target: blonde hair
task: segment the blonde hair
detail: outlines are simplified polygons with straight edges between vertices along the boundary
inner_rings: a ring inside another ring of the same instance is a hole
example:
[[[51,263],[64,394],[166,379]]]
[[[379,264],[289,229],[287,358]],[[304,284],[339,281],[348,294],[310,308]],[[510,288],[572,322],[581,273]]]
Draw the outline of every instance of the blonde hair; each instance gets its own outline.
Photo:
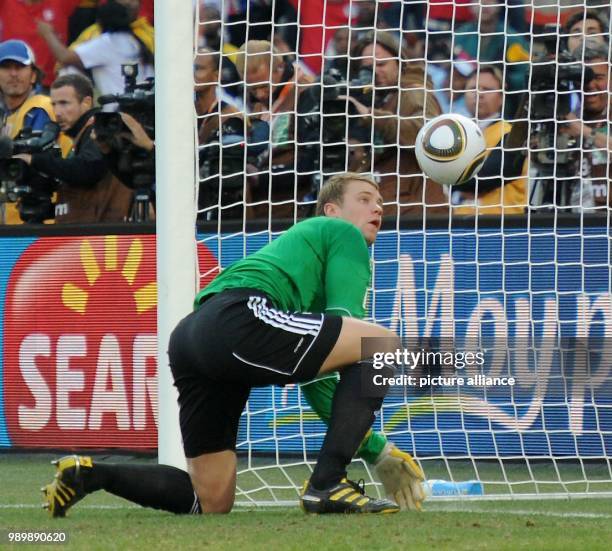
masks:
[[[363,173],[350,172],[333,175],[322,187],[319,193],[315,213],[316,217],[324,215],[324,208],[327,203],[334,203],[338,205],[342,205],[343,200],[346,188],[351,181],[364,181],[379,189],[377,182],[370,176]]]
[[[248,65],[253,66],[265,63],[269,66],[273,63],[274,70],[282,60],[282,54],[271,42],[263,40],[249,40],[243,44],[235,54],[235,66],[241,78],[244,80]]]

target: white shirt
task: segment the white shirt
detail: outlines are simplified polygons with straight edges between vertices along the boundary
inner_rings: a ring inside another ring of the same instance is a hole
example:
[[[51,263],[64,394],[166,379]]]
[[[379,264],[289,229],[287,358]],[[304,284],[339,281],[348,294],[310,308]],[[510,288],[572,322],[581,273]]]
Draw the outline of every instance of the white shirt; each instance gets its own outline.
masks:
[[[91,70],[95,87],[100,95],[124,93],[125,83],[121,70],[121,65],[138,63],[139,69],[137,81],[142,82],[148,78],[154,76],[154,69],[152,65],[143,65],[140,59],[140,44],[132,34],[127,32],[118,32],[114,33],[104,33],[98,37],[78,45],[74,48],[85,68]]]

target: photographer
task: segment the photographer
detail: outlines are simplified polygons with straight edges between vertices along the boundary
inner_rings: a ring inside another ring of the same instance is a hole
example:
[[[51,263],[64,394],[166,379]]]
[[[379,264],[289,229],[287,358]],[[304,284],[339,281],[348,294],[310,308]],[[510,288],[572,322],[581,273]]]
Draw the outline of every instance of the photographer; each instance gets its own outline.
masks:
[[[561,36],[566,40],[566,47],[568,51],[574,52],[583,42],[588,35],[590,39],[594,39],[604,44],[608,42],[608,26],[605,18],[596,10],[583,8],[571,15],[566,21],[563,27]]]
[[[100,96],[97,101],[103,108],[108,107],[112,109],[96,112],[92,135],[103,154],[111,173],[123,184],[134,191],[128,221],[144,222],[154,215],[155,201],[155,153],[154,149],[155,129],[155,102],[154,79],[149,78],[144,82],[137,82],[138,66],[129,64],[120,67],[124,80],[123,93]]]
[[[63,133],[73,139],[72,153],[66,158],[58,158],[48,152],[16,155],[38,172],[43,173],[59,180],[58,195],[55,211],[56,223],[85,223],[107,221],[122,221],[126,219],[131,202],[131,192],[126,188],[109,172],[106,161],[91,135],[93,128],[93,87],[88,78],[78,74],[70,74],[58,78],[51,86],[51,98],[56,118]]]
[[[302,72],[290,56],[282,54],[269,41],[251,40],[242,45],[236,57],[236,67],[246,86],[249,130],[249,156],[259,155],[250,167],[254,202],[261,204],[253,206],[255,217],[293,218],[296,211],[296,205],[310,192],[310,183],[304,179],[295,179],[295,147],[296,105],[305,87],[297,85],[312,83],[312,79]]]
[[[476,118],[483,132],[488,152],[484,164],[477,176],[465,183],[452,186],[451,204],[455,215],[503,215],[524,213],[527,203],[526,177],[521,178],[527,167],[522,152],[506,148],[505,139],[513,126],[502,118],[505,85],[501,69],[493,65],[482,65],[469,76],[465,86],[466,105],[470,118]]]
[[[575,140],[576,147],[581,149],[582,156],[580,181],[575,183],[569,199],[571,205],[580,209],[605,208],[610,204],[609,190],[610,168],[610,155],[612,144],[610,139],[609,98],[609,56],[608,45],[594,38],[586,38],[583,43],[578,44],[573,53],[575,57],[581,56],[585,66],[592,71],[591,78],[585,83],[582,98],[582,112],[580,118],[573,113],[569,113],[564,122],[560,122],[560,132],[567,134]]]
[[[194,62],[195,102],[198,126],[200,173],[200,184],[198,196],[198,219],[207,220],[220,217],[218,207],[242,201],[243,194],[245,203],[251,202],[248,181],[243,184],[244,164],[244,146],[244,122],[241,113],[233,106],[217,99],[217,89],[219,84],[221,57],[219,53],[204,47],[197,55]],[[224,217],[243,218],[242,206],[222,210]],[[251,207],[246,207],[246,216],[250,215]]]
[[[33,52],[25,42],[18,40],[8,40],[0,44],[0,98],[4,113],[1,126],[2,134],[14,139],[25,126],[35,130],[41,130],[46,123],[54,119],[51,104],[48,96],[36,92],[42,75],[36,65]]]
[[[446,213],[448,201],[440,185],[431,181],[425,181],[415,157],[414,146],[417,133],[422,128],[425,119],[430,119],[442,113],[440,107],[431,90],[431,84],[425,74],[423,64],[419,62],[407,62],[407,53],[393,33],[382,31],[366,35],[356,46],[351,55],[353,61],[351,72],[364,67],[373,67],[375,78],[373,100],[373,108],[350,96],[346,98],[361,116],[358,121],[369,130],[373,126],[375,144],[372,170],[381,176],[380,190],[385,202],[397,205],[398,213],[423,216],[427,213]],[[386,207],[385,211],[394,214],[394,209]],[[362,170],[369,169],[365,165]]]
[[[119,112],[117,113],[99,113],[95,115],[94,129],[92,136],[103,154],[109,169],[113,176],[120,181],[122,191],[126,187],[133,191],[131,203],[126,219],[131,222],[145,222],[155,218],[155,143],[143,125],[133,116],[128,113]],[[109,121],[103,116],[116,117]]]
[[[13,140],[19,137],[26,128],[32,131],[42,131],[45,125],[54,119],[51,101],[48,96],[37,93],[37,88],[41,79],[41,74],[35,63],[34,53],[25,42],[18,40],[9,40],[0,44],[0,104],[3,112],[0,123],[0,134]],[[17,224],[22,222],[15,203],[9,202],[1,204],[3,208],[0,214],[0,223]]]
[[[597,204],[607,204],[607,179],[599,179],[598,184],[590,175],[592,169],[591,162],[603,165],[601,170],[606,171],[608,142],[607,131],[607,114],[609,59],[608,45],[597,38],[589,37],[572,52],[561,50],[556,57],[557,39],[555,35],[543,41],[541,48],[544,54],[533,60],[529,95],[523,100],[520,117],[531,120],[528,128],[526,123],[516,124],[517,128],[522,127],[510,141],[512,147],[523,147],[528,144],[531,151],[530,186],[529,204],[534,209],[545,209],[562,208],[575,211],[592,208]],[[594,157],[583,151],[595,148],[604,150],[595,153]],[[595,200],[596,192],[600,199]]]

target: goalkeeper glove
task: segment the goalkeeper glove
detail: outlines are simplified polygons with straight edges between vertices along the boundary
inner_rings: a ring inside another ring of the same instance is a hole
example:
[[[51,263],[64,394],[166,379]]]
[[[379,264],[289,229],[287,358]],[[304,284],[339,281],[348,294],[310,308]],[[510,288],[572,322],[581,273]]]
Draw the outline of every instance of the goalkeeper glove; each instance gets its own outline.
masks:
[[[420,511],[422,510],[422,503],[425,499],[425,494],[423,489],[424,475],[420,467],[410,454],[399,449],[389,441],[378,457],[374,465],[376,473],[383,485],[387,496],[398,504],[402,510],[410,509]]]

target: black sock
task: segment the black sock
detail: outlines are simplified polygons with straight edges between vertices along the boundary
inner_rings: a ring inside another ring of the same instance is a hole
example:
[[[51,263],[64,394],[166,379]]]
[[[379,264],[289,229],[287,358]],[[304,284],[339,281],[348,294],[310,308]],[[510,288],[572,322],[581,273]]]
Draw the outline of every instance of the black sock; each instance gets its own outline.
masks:
[[[367,392],[366,388],[362,388],[362,376],[364,382],[372,368],[371,362],[361,362],[344,369],[340,375],[340,381],[337,386],[333,400],[331,416],[327,432],[315,467],[310,482],[315,489],[324,490],[333,486],[346,476],[346,469],[360,445],[366,433],[370,429],[375,417],[375,412],[381,407],[387,388],[380,388],[373,392]],[[380,394],[374,397],[370,394]]]
[[[87,493],[101,489],[145,507],[150,507],[180,514],[192,514],[201,513],[200,505],[195,493],[188,473],[172,466],[151,464],[115,464],[99,462],[94,462],[92,470],[84,469],[84,488]]]

